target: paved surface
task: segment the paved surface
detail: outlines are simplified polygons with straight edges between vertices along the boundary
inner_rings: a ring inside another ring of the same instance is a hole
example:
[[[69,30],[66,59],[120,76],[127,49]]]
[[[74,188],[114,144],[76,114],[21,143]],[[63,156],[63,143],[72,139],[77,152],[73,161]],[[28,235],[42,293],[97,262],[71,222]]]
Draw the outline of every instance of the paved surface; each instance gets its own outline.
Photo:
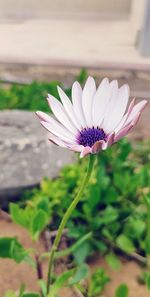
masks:
[[[0,114],[0,168],[2,169],[0,172],[0,205],[7,206],[7,199],[17,198],[21,194],[22,190],[39,184],[44,177],[56,177],[58,174],[62,166],[73,161],[73,154],[67,150],[62,149],[48,141],[48,134],[41,126],[34,113],[25,111],[1,111]]]
[[[3,63],[7,62],[8,63],[42,63],[52,65],[59,65],[63,64],[67,65],[92,66],[100,67],[103,65],[113,65],[120,64],[127,68],[132,65],[133,67],[150,68],[150,59],[146,59],[140,56],[135,47],[135,43],[137,31],[136,26],[133,26],[133,21],[125,20],[92,20],[60,19],[52,18],[49,20],[29,20],[21,23],[0,24],[0,35],[1,39],[0,54],[0,62]]]

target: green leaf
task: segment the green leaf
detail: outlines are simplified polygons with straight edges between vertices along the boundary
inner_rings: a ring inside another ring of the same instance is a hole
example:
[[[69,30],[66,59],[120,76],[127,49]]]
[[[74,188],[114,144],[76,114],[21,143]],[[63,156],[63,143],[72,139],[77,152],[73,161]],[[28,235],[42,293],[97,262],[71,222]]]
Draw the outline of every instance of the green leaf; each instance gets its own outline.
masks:
[[[144,221],[142,220],[134,220],[134,222],[132,222],[133,232],[135,232],[136,235],[139,239],[141,237],[146,228],[146,225]]]
[[[19,291],[19,296],[17,297],[22,297],[24,293],[25,289],[26,286],[23,284],[22,284]]]
[[[42,278],[40,281],[39,279],[39,283],[43,296],[44,297],[46,297],[47,294],[46,283]]]
[[[16,204],[14,203],[10,203],[10,212],[12,220],[17,224],[18,224],[26,228],[27,229],[29,229],[30,223],[30,217],[27,211],[21,208]]]
[[[23,247],[17,240],[16,238],[10,237],[2,237],[4,238],[0,238],[0,257],[3,258],[10,258],[14,260],[18,263],[19,263],[24,260],[25,260],[28,255],[28,253]]]
[[[150,254],[150,240],[149,235],[145,240],[145,246],[146,252],[149,256]]]
[[[47,199],[43,199],[37,204],[37,208],[42,210],[45,211],[48,215],[49,213],[49,207],[48,200]]]
[[[89,254],[90,254],[91,248],[91,247],[90,243],[86,242],[85,243],[78,247],[73,253],[76,263],[79,265],[83,263],[84,263],[84,262]]]
[[[71,285],[73,285],[80,282],[82,280],[88,277],[89,272],[89,268],[87,264],[83,264],[81,265],[77,268],[77,269],[75,274],[69,283]]]
[[[103,212],[101,219],[101,221],[103,224],[107,224],[106,225],[111,223],[117,220],[118,216],[118,212],[116,208],[115,210],[115,208],[111,206],[107,206],[107,207]]]
[[[61,288],[65,286],[70,277],[73,275],[74,271],[74,269],[67,271],[62,274],[58,276],[55,282],[51,287],[51,289],[49,295],[46,297],[54,297],[54,296]]]
[[[150,198],[147,194],[147,196],[144,196],[144,200],[147,207],[150,212]]]
[[[24,260],[25,262],[29,264],[32,268],[36,269],[37,266],[35,261],[34,260],[31,256],[27,255]],[[32,250],[31,249],[31,251],[32,251]]]
[[[92,232],[88,232],[90,233],[85,234],[83,237],[78,240],[72,245],[68,248],[64,249],[61,251],[55,253],[55,258],[63,257],[67,255],[71,254],[86,241],[91,238],[92,234]],[[49,253],[44,253],[43,256],[49,257]]]
[[[129,221],[125,229],[125,233],[130,235],[132,238],[136,239],[140,239],[142,236],[146,228],[146,224],[145,223],[143,220],[144,219],[137,219],[133,217],[130,217]]]
[[[94,246],[97,247],[95,248],[99,250],[101,254],[104,254],[107,250],[107,245],[103,242],[99,240],[95,239],[93,239]]]
[[[119,248],[120,248],[124,251],[128,253],[131,253],[135,251],[135,248],[132,242],[126,235],[122,234],[123,235],[118,236],[116,241]]]
[[[76,80],[80,82],[81,84],[85,83],[86,80],[88,76],[87,70],[83,68],[84,69],[81,69],[79,74],[76,76]]]
[[[97,270],[92,273],[90,281],[88,285],[88,297],[95,297],[93,296],[97,297],[98,296],[103,292],[106,285],[110,280],[110,279],[103,268],[98,268]]]
[[[6,292],[5,297],[16,297],[16,293],[14,291],[10,290]]]
[[[11,258],[11,245],[14,240],[16,240],[15,238],[3,237],[4,238],[0,238],[0,257],[3,258]]]
[[[118,257],[113,253],[109,253],[105,258],[108,264],[112,269],[117,270],[121,269],[121,263]]]
[[[149,272],[146,276],[146,285],[149,291],[150,291],[150,274]]]
[[[23,260],[25,259],[28,254],[28,253],[23,247],[17,240],[13,240],[11,246],[10,250],[11,254],[11,257],[18,263],[19,263]]]
[[[40,209],[41,210],[38,210],[34,217],[33,217],[31,229],[32,233],[34,239],[37,239],[40,233],[41,233],[48,223],[48,216],[46,212]]]
[[[115,297],[128,297],[128,288],[126,284],[122,284],[116,289],[115,293]]]

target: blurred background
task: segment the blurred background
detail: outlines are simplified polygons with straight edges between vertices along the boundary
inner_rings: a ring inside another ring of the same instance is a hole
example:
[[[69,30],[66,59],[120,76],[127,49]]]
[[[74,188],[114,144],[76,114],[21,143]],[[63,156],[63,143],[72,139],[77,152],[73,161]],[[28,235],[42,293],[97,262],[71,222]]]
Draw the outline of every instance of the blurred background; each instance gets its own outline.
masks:
[[[55,0],[57,1],[47,0],[42,1],[28,0],[1,0],[0,5],[0,34],[1,38],[0,57],[0,63],[6,63],[45,64],[51,66],[61,65],[71,67],[88,67],[97,68],[108,67],[137,69],[141,68],[148,69],[150,52],[149,31],[149,1],[141,0],[138,1],[134,0],[99,0],[75,0]]]
[[[40,109],[44,111],[49,111],[45,99],[48,92],[58,97],[56,85],[60,82],[70,95],[70,88],[73,81],[77,79],[83,84],[88,74],[97,77],[97,84],[105,75],[112,79],[118,79],[120,83],[128,82],[131,88],[131,97],[149,99],[150,93],[150,1],[138,0],[113,0],[42,0],[0,0],[0,7],[0,80],[1,84],[0,93],[0,121],[1,126],[0,139],[0,147],[1,151],[0,166],[4,170],[0,174],[1,189],[12,187],[14,189],[19,186],[31,185],[38,183],[43,175],[56,174],[55,161],[59,158],[55,153],[54,164],[49,166],[46,161],[47,154],[51,157],[51,153],[46,143],[40,142],[45,146],[46,154],[41,153],[38,140],[46,136],[31,112]],[[147,108],[135,134],[139,138],[149,136],[149,109]],[[62,165],[62,159],[60,155],[58,167]],[[26,148],[30,149],[30,154],[26,153]],[[35,162],[30,162],[34,156]],[[13,159],[10,157],[13,152]]]
[[[9,202],[21,199],[24,190],[39,187],[44,177],[54,178],[58,176],[61,168],[75,159],[74,154],[59,148],[48,142],[46,133],[37,120],[34,111],[39,110],[50,112],[45,99],[49,92],[58,98],[57,87],[58,83],[70,96],[72,83],[76,79],[83,85],[88,75],[94,75],[98,84],[105,75],[112,79],[118,79],[120,84],[129,83],[131,90],[131,96],[138,99],[150,99],[150,0],[37,0],[0,0],[0,170],[0,207],[7,211]],[[139,142],[150,140],[150,123],[149,119],[150,105],[148,105],[144,112],[140,121],[134,131],[129,135],[129,139],[135,144]],[[29,241],[26,235],[5,220],[4,212],[1,217],[1,235],[18,235],[23,240]],[[138,154],[143,158],[140,164],[148,165],[149,147],[140,145]],[[4,276],[8,269],[7,262],[2,267],[3,274],[0,278],[1,295],[6,289]],[[122,156],[128,156],[130,150],[127,144],[122,144]],[[136,276],[138,267],[127,267],[126,275],[130,272]],[[16,270],[16,278],[18,282],[24,281],[24,274],[20,274],[20,270]],[[124,172],[123,162],[121,158],[118,177]],[[141,178],[147,183],[145,176],[150,170],[146,167],[145,172]],[[28,285],[32,288],[33,279],[29,274]],[[10,283],[13,277],[10,273],[8,277]],[[148,296],[142,290],[140,296]],[[133,173],[127,172],[128,180]],[[131,290],[137,291],[134,283]],[[67,177],[67,187],[71,180]],[[104,184],[108,180],[104,175]],[[46,193],[51,190],[51,183]],[[14,272],[14,266],[9,270]],[[14,283],[14,289],[19,283]],[[142,184],[141,188],[147,186]],[[110,161],[112,156],[110,151]],[[117,207],[120,211],[121,206]],[[117,171],[117,162],[115,166]]]

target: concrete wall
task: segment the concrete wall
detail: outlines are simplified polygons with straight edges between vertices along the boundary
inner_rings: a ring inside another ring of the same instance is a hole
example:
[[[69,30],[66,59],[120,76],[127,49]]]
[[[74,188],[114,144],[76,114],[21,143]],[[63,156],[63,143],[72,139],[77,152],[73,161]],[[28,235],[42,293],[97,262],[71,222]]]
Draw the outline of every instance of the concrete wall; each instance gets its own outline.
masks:
[[[85,14],[89,15],[96,14],[113,14],[111,13],[118,14],[127,14],[130,9],[130,4],[132,0],[42,0],[44,1],[38,0],[0,0],[0,14],[1,20],[3,19],[29,17],[47,17],[51,15],[75,15]]]

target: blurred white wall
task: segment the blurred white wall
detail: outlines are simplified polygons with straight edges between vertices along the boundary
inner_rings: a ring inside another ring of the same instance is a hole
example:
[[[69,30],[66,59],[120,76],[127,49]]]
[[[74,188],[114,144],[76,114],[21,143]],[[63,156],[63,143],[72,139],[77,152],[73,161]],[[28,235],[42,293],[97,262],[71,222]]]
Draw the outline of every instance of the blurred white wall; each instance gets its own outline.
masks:
[[[95,14],[125,14],[129,13],[131,2],[133,0],[42,0],[44,1],[38,0],[0,0],[0,15],[1,19],[18,18],[39,17],[44,18],[42,17],[47,17],[53,15],[63,15],[61,16],[70,15],[76,15],[74,16],[86,14],[89,16]]]
[[[131,3],[131,14],[130,18],[131,17],[132,26],[133,30],[135,28],[136,30],[140,30],[143,22],[144,12],[145,8],[146,0],[132,0]],[[138,6],[137,4],[138,2]]]

